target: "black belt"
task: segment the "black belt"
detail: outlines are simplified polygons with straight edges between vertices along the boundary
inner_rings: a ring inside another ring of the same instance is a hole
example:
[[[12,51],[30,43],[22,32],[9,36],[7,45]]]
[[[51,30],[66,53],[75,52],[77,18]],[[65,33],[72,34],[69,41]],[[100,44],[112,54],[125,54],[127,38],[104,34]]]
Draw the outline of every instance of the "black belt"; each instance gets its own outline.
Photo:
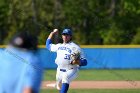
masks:
[[[66,69],[60,69],[60,71],[65,72],[66,72]]]
[[[59,71],[66,72],[66,69],[59,69],[61,70]],[[73,69],[72,67],[71,69]]]

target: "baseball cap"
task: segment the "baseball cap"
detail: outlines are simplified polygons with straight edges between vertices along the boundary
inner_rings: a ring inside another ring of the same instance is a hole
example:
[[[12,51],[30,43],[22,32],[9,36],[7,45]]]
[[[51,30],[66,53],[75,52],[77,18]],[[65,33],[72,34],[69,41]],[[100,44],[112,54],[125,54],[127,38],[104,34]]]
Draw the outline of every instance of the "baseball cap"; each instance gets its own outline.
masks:
[[[72,30],[68,28],[65,28],[62,33],[62,35],[67,34],[67,35],[71,35],[72,37]]]
[[[10,44],[11,45],[18,48],[22,48],[30,50],[36,50],[37,48],[37,43],[38,45],[37,38],[36,37],[26,32],[21,32],[19,33],[18,33],[11,39]]]

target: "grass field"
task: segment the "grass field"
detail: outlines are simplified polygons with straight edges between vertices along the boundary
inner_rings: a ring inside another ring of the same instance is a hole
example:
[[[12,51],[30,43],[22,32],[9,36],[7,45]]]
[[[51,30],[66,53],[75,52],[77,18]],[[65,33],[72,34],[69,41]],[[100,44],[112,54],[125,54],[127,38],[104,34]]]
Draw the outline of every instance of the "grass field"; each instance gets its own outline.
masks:
[[[85,89],[70,89],[68,93],[140,93],[140,89],[87,89],[89,90]],[[41,92],[39,93],[60,93],[56,90],[49,89],[47,90],[41,90]]]
[[[127,80],[136,81],[140,81],[140,70],[138,69],[128,69],[118,70],[120,69],[113,70],[103,69],[105,70],[101,69],[92,69],[88,70],[81,70],[80,69],[79,76],[76,80],[83,80],[87,81],[85,80],[92,81],[90,80],[97,81],[117,81],[124,80],[122,81]],[[70,93],[140,93],[140,89],[71,89],[67,92]],[[44,80],[50,81],[54,81],[55,79],[55,72],[56,74],[55,70],[46,70],[44,74]],[[60,93],[55,89],[46,89],[48,90],[42,89],[40,93]]]
[[[93,69],[89,70],[80,70],[79,75],[79,77],[75,80],[92,80],[96,81],[101,80],[99,81],[105,80],[110,81],[114,80],[112,81],[127,80],[135,80],[139,81],[140,79],[140,71],[139,69],[119,70],[106,70],[108,69],[104,70],[99,69],[97,70],[98,69],[94,70],[96,69]],[[46,70],[44,74],[44,80],[50,81],[54,81],[55,79],[55,74],[56,74],[55,70]]]

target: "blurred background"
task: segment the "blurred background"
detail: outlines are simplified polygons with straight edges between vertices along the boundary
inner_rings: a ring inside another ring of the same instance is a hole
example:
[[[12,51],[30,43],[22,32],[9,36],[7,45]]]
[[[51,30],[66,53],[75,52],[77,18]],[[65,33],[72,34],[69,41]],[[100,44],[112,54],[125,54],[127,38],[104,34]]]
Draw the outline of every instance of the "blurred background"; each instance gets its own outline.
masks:
[[[111,44],[115,45],[132,44],[140,44],[140,0],[75,0],[22,0],[0,0],[0,44],[2,45],[7,43],[7,42],[13,35],[14,34],[19,31],[28,31],[34,34],[38,37],[39,41],[39,44],[44,45],[45,43],[46,38],[50,32],[51,31],[55,28],[58,28],[61,32],[63,28],[68,26],[72,28],[74,32],[74,37],[73,35],[74,41],[75,41],[79,44],[90,45],[102,45],[107,44],[111,45]]]
[[[62,30],[65,27],[71,27],[73,30],[73,39],[77,44],[81,45],[82,48],[88,61],[88,65],[82,68],[80,75],[76,80],[87,81],[125,81],[132,85],[136,83],[135,81],[140,81],[140,48],[139,43],[140,45],[140,0],[0,0],[0,52],[6,47],[1,45],[6,45],[12,36],[16,33],[20,31],[27,31],[37,36],[39,40],[39,44],[44,46],[41,46],[37,55],[40,56],[44,64],[44,68],[47,69],[44,74],[44,81],[55,81],[56,65],[54,62],[56,54],[52,53],[46,49],[44,45],[45,45],[46,39],[51,31],[55,28],[58,28],[60,31],[58,38],[60,39]],[[71,93],[87,93],[131,93],[139,93],[139,89],[121,89],[106,90],[102,89],[92,90],[87,90],[83,91],[84,90],[70,90]],[[49,90],[45,89],[40,92],[42,93],[46,93],[46,91],[49,93],[57,93],[57,90]]]

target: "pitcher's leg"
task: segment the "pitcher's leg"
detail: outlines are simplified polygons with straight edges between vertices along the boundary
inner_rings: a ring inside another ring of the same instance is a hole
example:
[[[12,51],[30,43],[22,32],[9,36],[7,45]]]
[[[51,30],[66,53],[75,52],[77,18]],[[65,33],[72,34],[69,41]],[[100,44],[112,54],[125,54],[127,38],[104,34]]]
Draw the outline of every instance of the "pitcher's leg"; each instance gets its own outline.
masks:
[[[60,68],[57,68],[56,79],[56,88],[57,90],[61,90],[62,80],[62,75],[63,73],[58,69]]]
[[[75,79],[78,75],[78,70],[76,69],[72,69],[70,70],[66,71],[68,72],[63,73],[62,80],[62,84],[60,93],[67,93],[67,90],[68,92],[70,82]]]
[[[62,83],[62,87],[61,88],[60,93],[67,93],[67,92],[69,88],[69,84],[67,83]]]

